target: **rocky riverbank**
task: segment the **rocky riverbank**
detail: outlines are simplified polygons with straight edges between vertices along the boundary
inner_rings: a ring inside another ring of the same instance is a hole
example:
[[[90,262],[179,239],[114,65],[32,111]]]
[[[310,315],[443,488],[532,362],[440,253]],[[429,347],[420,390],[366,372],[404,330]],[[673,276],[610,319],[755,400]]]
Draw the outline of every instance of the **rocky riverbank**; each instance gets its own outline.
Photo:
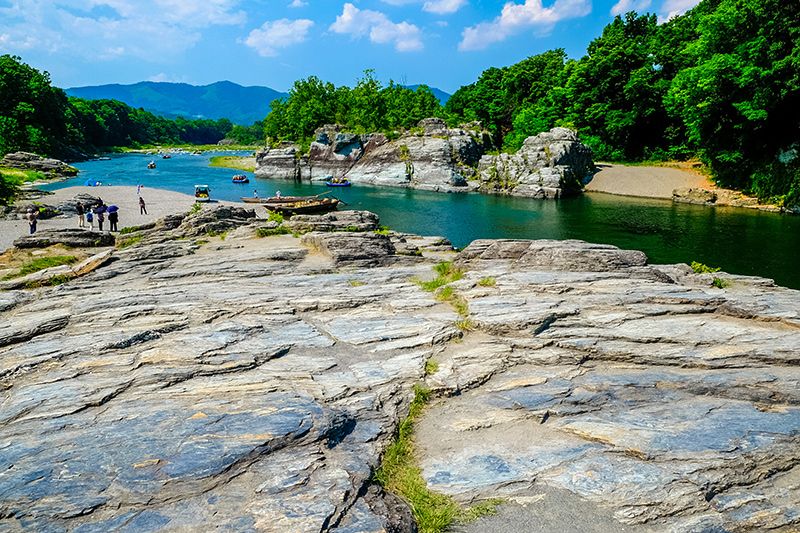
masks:
[[[459,128],[448,128],[444,121],[432,118],[421,121],[416,131],[406,133],[392,141],[382,134],[357,135],[345,132],[335,124],[318,129],[307,154],[302,154],[296,145],[288,145],[256,153],[256,177],[322,181],[331,177],[346,178],[351,182],[449,192],[465,192],[474,191],[540,198],[550,198],[579,193],[583,183],[594,170],[590,150],[578,141],[576,133],[564,128],[557,128],[527,139],[521,149],[515,154],[487,154],[494,149],[490,135],[481,129],[479,124],[465,125]]]
[[[48,179],[56,179],[70,177],[74,176],[78,174],[78,169],[59,160],[42,157],[33,153],[23,152],[7,153],[0,161],[0,167],[12,168],[20,170],[40,172]]]
[[[0,529],[105,531],[125,528],[136,531],[221,529],[271,531],[409,531],[410,515],[403,503],[372,485],[372,474],[408,409],[415,383],[432,388],[435,398],[418,424],[415,447],[428,486],[465,502],[501,497],[512,514],[535,502],[559,531],[575,525],[563,502],[599,513],[594,526],[619,524],[626,531],[791,531],[800,525],[796,504],[800,499],[800,293],[758,278],[714,274],[730,284],[724,289],[712,287],[712,275],[697,275],[684,265],[649,265],[643,253],[574,241],[476,241],[458,255],[443,240],[375,231],[378,217],[359,211],[293,219],[284,225],[254,218],[246,209],[225,207],[169,217],[125,236],[131,240],[98,269],[55,287],[0,292],[0,493]],[[422,290],[416,280],[433,278],[432,266],[447,258],[464,271],[449,283],[449,299]]]

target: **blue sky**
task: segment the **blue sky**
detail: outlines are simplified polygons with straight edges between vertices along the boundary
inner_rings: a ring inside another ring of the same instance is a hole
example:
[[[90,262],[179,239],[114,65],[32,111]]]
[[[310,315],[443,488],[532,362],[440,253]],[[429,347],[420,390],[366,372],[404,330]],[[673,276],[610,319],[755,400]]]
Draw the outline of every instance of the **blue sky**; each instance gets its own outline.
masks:
[[[425,83],[450,92],[472,81],[487,67],[507,65],[552,48],[564,48],[569,56],[578,58],[615,14],[632,10],[656,13],[662,21],[693,7],[699,0],[202,0],[0,0],[0,52],[18,55],[30,65],[50,72],[54,83],[60,87],[135,82],[145,80],[206,84],[225,79],[244,85],[264,85],[286,91],[296,79],[314,75],[334,83],[351,85],[366,68],[375,69],[378,79],[408,84]]]

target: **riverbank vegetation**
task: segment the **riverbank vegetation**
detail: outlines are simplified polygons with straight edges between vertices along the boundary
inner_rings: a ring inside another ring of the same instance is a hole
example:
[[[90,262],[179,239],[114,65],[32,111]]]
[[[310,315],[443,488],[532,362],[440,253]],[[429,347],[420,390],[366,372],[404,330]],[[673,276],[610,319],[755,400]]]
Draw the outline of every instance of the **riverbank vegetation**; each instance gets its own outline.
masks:
[[[550,50],[506,67],[486,69],[478,80],[457,90],[442,108],[425,86],[415,91],[391,83],[383,88],[370,71],[353,88],[338,87],[313,77],[296,82],[287,99],[274,104],[264,123],[265,133],[274,140],[308,141],[315,129],[327,123],[338,123],[355,132],[381,131],[393,135],[398,128],[410,129],[421,117],[442,116],[452,125],[479,120],[504,150],[517,150],[526,138],[557,126],[573,127],[593,150],[595,159],[616,162],[666,161],[699,158],[709,169],[716,182],[778,204],[800,204],[800,131],[794,110],[800,108],[800,27],[793,4],[778,0],[704,0],[685,14],[660,24],[655,15],[630,13],[616,17],[590,45],[581,59],[569,59],[563,49]]]
[[[3,95],[0,99],[0,155],[20,150],[63,159],[74,160],[113,147],[129,147],[138,148],[143,146],[215,144],[226,137],[240,144],[255,144],[264,141],[258,123],[252,127],[234,126],[229,119],[167,119],[141,109],[136,109],[116,100],[87,100],[67,96],[63,90],[52,86],[48,73],[39,71],[22,62],[18,56],[0,55],[0,87]]]

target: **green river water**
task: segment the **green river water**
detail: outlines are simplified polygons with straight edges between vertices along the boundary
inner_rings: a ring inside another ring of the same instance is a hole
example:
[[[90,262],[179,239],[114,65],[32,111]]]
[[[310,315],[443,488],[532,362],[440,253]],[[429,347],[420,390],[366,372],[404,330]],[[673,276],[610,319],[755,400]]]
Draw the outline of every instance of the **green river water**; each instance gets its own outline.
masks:
[[[84,184],[89,178],[113,185],[144,185],[148,189],[156,187],[192,194],[194,183],[210,184],[214,198],[232,200],[251,195],[256,188],[261,196],[271,196],[278,188],[284,195],[332,193],[347,203],[345,209],[367,209],[380,215],[382,223],[395,230],[426,235],[444,235],[460,248],[477,238],[577,239],[644,251],[652,263],[701,262],[731,273],[768,277],[785,286],[800,289],[800,217],[736,208],[715,208],[674,203],[670,201],[627,197],[597,193],[587,193],[579,197],[555,201],[475,194],[445,194],[397,188],[361,186],[331,189],[321,185],[279,180],[262,180],[252,177],[249,185],[232,184],[230,177],[238,171],[208,167],[209,154],[198,156],[178,154],[169,160],[157,159],[158,169],[149,171],[144,167],[153,156],[130,154],[105,160],[79,163],[80,177],[46,186],[51,189]]]

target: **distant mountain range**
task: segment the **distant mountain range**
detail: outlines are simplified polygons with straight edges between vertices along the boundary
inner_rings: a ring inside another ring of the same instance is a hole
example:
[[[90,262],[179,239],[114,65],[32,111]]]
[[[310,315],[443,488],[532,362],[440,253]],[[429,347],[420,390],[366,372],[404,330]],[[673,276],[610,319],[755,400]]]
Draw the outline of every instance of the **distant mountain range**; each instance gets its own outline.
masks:
[[[221,81],[209,85],[198,86],[182,83],[152,82],[141,82],[129,85],[114,84],[71,88],[66,89],[67,95],[88,99],[115,99],[137,108],[143,108],[153,113],[170,118],[181,116],[187,118],[208,118],[212,119],[227,118],[236,124],[249,125],[256,121],[263,120],[270,111],[270,104],[274,100],[288,95],[267,87],[254,86],[246,87],[227,81]]]
[[[434,94],[443,106],[445,105],[448,100],[451,96],[451,94],[447,93],[440,89],[433,87],[429,87],[429,88],[433,94]],[[416,90],[421,84],[417,84],[415,85],[406,85],[409,89]]]
[[[137,108],[143,108],[153,113],[170,118],[181,116],[187,118],[208,118],[212,119],[227,118],[236,124],[249,125],[256,121],[263,120],[270,111],[270,105],[273,100],[288,96],[287,94],[267,87],[257,86],[245,87],[229,81],[221,81],[209,85],[198,86],[182,83],[154,82],[141,82],[128,85],[114,84],[69,88],[65,90],[68,95],[86,99],[115,99]],[[431,90],[444,106],[450,95],[442,90],[431,87]],[[420,85],[409,85],[410,89],[415,90]]]

